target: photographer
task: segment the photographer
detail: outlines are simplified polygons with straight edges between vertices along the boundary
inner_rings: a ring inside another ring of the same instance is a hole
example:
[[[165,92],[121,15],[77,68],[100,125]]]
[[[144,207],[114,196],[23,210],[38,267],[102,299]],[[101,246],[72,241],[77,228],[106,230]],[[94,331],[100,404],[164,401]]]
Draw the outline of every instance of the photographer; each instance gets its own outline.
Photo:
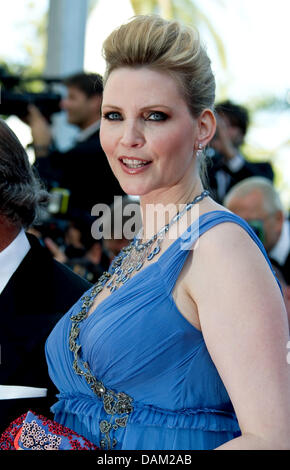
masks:
[[[35,105],[29,105],[29,113],[26,120],[31,128],[36,159],[36,166],[41,177],[46,183],[49,189],[53,187],[60,187],[70,191],[68,214],[77,215],[86,212],[90,213],[92,206],[98,203],[110,204],[113,200],[114,195],[122,195],[123,193],[109,166],[107,159],[101,147],[99,138],[100,110],[103,88],[101,75],[95,74],[89,74],[81,73],[70,77],[64,81],[67,88],[67,97],[61,100],[61,106],[67,113],[68,122],[76,126],[81,130],[74,147],[65,152],[58,151],[54,145],[50,128],[48,122]]]

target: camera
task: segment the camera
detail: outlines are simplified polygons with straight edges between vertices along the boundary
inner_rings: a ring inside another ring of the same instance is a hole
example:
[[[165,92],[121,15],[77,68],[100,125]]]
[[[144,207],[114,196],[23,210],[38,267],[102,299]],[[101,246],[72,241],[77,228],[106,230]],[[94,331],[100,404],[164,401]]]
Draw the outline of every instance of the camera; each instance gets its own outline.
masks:
[[[0,114],[7,116],[14,115],[23,119],[28,113],[28,105],[34,104],[47,119],[50,120],[52,114],[56,113],[61,111],[60,105],[61,95],[54,92],[52,88],[54,84],[63,82],[61,81],[63,80],[54,78],[34,77],[24,78],[14,75],[7,74],[4,68],[0,67],[0,83],[1,87],[0,106]],[[37,93],[27,91],[27,83],[35,81],[42,82],[44,90],[43,92]]]

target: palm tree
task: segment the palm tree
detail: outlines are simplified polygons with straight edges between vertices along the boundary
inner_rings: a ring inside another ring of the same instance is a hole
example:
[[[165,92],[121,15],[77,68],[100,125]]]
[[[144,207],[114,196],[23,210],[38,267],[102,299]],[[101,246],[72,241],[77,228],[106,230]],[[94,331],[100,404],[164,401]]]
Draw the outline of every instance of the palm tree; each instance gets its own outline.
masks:
[[[167,19],[171,19],[176,18],[187,24],[202,24],[206,26],[212,37],[216,45],[220,62],[223,68],[226,69],[227,63],[225,50],[222,39],[215,29],[213,25],[206,15],[197,4],[199,2],[192,0],[131,0],[132,6],[136,15],[149,14],[158,14]],[[216,0],[217,2],[222,3],[222,0]]]
[[[174,17],[173,10],[173,0],[131,0],[132,6],[136,15],[143,15],[147,14],[158,13],[165,18],[169,19]]]

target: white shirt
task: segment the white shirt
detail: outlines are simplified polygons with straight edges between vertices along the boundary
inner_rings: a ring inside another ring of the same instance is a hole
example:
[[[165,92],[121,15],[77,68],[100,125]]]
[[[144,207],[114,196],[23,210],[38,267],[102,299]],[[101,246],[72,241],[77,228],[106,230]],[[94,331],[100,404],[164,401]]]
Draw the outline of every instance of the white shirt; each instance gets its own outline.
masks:
[[[236,154],[234,157],[229,160],[226,161],[226,164],[228,167],[232,172],[236,172],[238,171],[244,166],[245,160],[241,154]]]
[[[290,224],[289,220],[285,219],[283,223],[282,230],[279,238],[273,249],[270,251],[269,256],[275,260],[282,266],[285,264],[287,258],[290,251]]]
[[[31,387],[23,386],[1,385],[0,386],[0,400],[10,399],[27,398],[31,398],[46,397],[47,395],[47,389],[45,388]]]
[[[216,173],[217,187],[217,194],[220,200],[223,200],[226,194],[229,185],[231,180],[231,176],[224,171],[219,169]],[[233,158],[224,162],[227,167],[234,173],[238,172],[244,165],[245,161],[245,160],[241,154],[236,154]]]
[[[15,239],[2,251],[0,253],[0,295],[10,279],[30,249],[30,245],[24,230],[22,229]]]

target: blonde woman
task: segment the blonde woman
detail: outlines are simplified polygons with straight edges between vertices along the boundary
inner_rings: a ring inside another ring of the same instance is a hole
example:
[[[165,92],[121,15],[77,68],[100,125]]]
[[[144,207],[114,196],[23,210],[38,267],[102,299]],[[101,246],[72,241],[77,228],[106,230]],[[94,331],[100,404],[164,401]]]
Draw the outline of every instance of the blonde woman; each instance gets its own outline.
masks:
[[[86,295],[76,303],[57,325],[48,339],[46,349],[49,372],[60,392],[53,409],[56,421],[71,428],[105,449],[290,449],[290,403],[289,366],[286,360],[288,333],[287,319],[281,292],[261,243],[245,222],[212,200],[202,184],[202,151],[215,133],[214,101],[215,84],[209,60],[196,32],[189,28],[154,16],[141,16],[133,19],[113,32],[104,43],[104,54],[107,64],[102,110],[101,142],[115,176],[126,193],[140,196],[144,230],[114,261],[110,269]]]

